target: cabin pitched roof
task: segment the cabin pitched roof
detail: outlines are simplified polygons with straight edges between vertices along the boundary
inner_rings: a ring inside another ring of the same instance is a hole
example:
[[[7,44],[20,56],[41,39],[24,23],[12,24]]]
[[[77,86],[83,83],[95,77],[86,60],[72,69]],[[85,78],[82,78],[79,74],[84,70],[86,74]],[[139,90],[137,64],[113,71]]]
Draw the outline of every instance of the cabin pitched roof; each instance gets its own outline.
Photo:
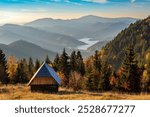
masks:
[[[31,79],[28,85],[30,85],[35,77],[36,78],[49,77],[54,78],[55,81],[60,85],[61,84],[61,80],[56,73],[53,68],[48,65],[48,64],[44,62],[34,75]]]

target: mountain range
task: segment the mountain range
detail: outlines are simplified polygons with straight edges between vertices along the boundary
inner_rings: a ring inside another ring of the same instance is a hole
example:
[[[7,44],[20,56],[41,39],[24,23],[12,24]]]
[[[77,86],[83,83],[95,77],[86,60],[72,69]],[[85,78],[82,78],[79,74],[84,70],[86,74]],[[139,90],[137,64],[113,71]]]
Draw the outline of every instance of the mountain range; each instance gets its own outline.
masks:
[[[36,28],[44,30],[48,32],[53,32],[65,35],[68,35],[77,39],[86,38],[91,38],[95,40],[110,40],[123,29],[125,28],[131,23],[135,22],[138,19],[132,18],[106,18],[95,16],[90,15],[88,16],[84,16],[80,18],[76,19],[67,20],[55,19],[48,18],[35,20],[35,21],[25,24],[26,26],[30,26]]]
[[[54,53],[61,53],[63,48],[67,48],[65,49],[70,52],[74,49],[78,49],[78,47],[87,44],[79,40],[85,38],[89,38],[92,40],[97,40],[101,42],[106,42],[111,40],[123,29],[129,26],[129,24],[134,22],[138,19],[132,18],[106,18],[95,16],[89,15],[91,16],[86,16],[76,19],[65,20],[48,18],[40,19],[27,23],[23,25],[10,24],[6,24],[2,26],[0,26],[0,48],[4,50],[5,51],[7,55],[13,54],[19,58],[33,56],[33,58],[40,58],[42,59],[41,55],[45,56],[43,55],[44,53],[50,55],[50,58],[53,58]],[[88,55],[88,53],[91,54],[91,51],[95,51],[96,47],[95,49],[87,50],[82,50],[83,55]],[[33,50],[37,50],[38,54],[39,55],[34,56],[32,52],[32,47],[33,45]],[[104,46],[105,43],[101,43],[100,47],[101,46]],[[22,47],[18,46],[22,44]],[[39,53],[40,51],[42,54]],[[28,47],[29,45],[30,49]]]
[[[9,45],[4,44],[0,44],[0,48],[2,48],[4,52],[5,52],[7,56],[14,56],[19,59],[32,57],[33,59],[34,60],[38,58],[40,60],[45,60],[45,59],[47,55],[51,58],[49,59],[54,59],[55,55],[57,54],[53,52],[42,48],[39,46],[35,45],[35,44],[20,40],[9,44]]]

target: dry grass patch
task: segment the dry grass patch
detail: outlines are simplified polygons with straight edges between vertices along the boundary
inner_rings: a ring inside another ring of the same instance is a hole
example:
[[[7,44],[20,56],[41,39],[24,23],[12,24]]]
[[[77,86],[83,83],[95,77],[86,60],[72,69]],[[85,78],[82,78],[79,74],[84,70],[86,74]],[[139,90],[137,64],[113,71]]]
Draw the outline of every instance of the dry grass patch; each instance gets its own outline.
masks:
[[[150,94],[147,95],[147,94],[134,95],[122,94],[108,92],[104,93],[96,93],[84,91],[79,92],[75,92],[71,90],[60,88],[58,93],[57,94],[41,93],[34,92],[34,93],[31,92],[29,87],[25,85],[21,85],[17,84],[19,85],[10,85],[6,86],[2,85],[0,87],[0,99],[3,100],[127,100],[125,99],[132,100],[150,100]]]

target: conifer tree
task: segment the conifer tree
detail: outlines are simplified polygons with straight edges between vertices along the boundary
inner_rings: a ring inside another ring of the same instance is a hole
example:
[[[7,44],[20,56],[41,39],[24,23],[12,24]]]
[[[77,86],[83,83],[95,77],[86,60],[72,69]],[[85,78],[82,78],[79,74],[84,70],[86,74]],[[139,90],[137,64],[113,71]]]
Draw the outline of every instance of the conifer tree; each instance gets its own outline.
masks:
[[[7,62],[5,56],[5,55],[1,49],[0,51],[0,81],[2,84],[6,84],[6,86],[9,82],[9,80],[7,70]]]
[[[28,69],[29,77],[32,77],[34,73],[34,66],[32,58],[30,56],[29,60]]]
[[[40,66],[40,61],[37,59],[36,58],[35,65],[35,70],[38,70]]]
[[[70,71],[69,58],[68,54],[66,52],[64,48],[62,55],[60,57],[60,71],[64,74],[65,78],[64,77],[62,85],[65,87],[67,87],[69,84]]]
[[[85,67],[82,56],[80,51],[78,51],[77,54],[77,72],[79,72],[83,77],[85,73]]]
[[[98,54],[98,51],[96,49],[93,62],[94,66],[94,69],[98,71],[100,74],[101,68],[101,62],[100,58]]]
[[[76,53],[77,52],[73,51],[70,56],[70,67],[72,72],[77,70],[77,58]]]
[[[27,60],[23,59],[25,60],[21,60],[18,64],[16,71],[15,78],[13,82],[16,83],[27,83],[29,79],[28,78],[28,74],[27,73],[25,63],[26,65],[25,61]]]
[[[89,91],[93,91],[94,87],[94,74],[92,70],[92,66],[90,64],[86,70],[86,76],[87,78],[85,84],[87,90]]]
[[[121,75],[121,85],[125,88],[123,89],[129,92],[133,92],[136,93],[140,92],[141,88],[140,86],[141,80],[141,75],[140,68],[138,66],[138,61],[136,59],[134,51],[133,45],[130,45],[127,49],[125,53],[125,58],[122,64],[122,70],[123,68]]]
[[[53,62],[53,67],[56,72],[59,70],[60,64],[60,58],[58,54],[56,54],[56,56]]]
[[[50,60],[48,55],[47,54],[45,61],[47,64],[52,64],[52,62]]]
[[[107,62],[105,60],[102,65],[101,72],[101,76],[99,84],[99,90],[103,91],[107,91],[110,90],[110,80],[109,80],[111,73],[112,70],[110,68]]]

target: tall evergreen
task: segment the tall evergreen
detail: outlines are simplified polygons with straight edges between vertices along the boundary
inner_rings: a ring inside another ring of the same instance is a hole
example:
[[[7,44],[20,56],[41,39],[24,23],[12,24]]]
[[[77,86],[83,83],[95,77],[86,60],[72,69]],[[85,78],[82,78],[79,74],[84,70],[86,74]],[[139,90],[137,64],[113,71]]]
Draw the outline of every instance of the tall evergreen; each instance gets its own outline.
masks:
[[[71,71],[76,71],[77,69],[77,56],[75,51],[73,51],[70,56],[70,65]]]
[[[7,63],[5,55],[1,49],[0,51],[0,81],[2,84],[6,84],[7,85],[9,81],[7,70]]]
[[[34,72],[34,64],[32,58],[30,56],[29,60],[28,69],[29,77],[33,76]]]
[[[110,79],[109,79],[112,72],[111,73],[112,69],[111,71],[110,67],[106,61],[102,64],[101,72],[101,76],[99,84],[99,90],[104,91],[106,91],[110,90]]]
[[[65,87],[69,85],[70,69],[69,61],[69,57],[64,48],[62,55],[60,57],[60,71],[64,74],[65,78],[63,80],[63,86]]]
[[[91,64],[90,66],[89,64],[86,70],[86,74],[87,80],[86,78],[85,86],[88,91],[93,91],[94,87],[94,74],[92,68]]]
[[[97,49],[95,52],[93,64],[94,64],[95,71],[96,69],[100,74],[101,68],[101,60],[98,54],[98,53]]]
[[[58,54],[56,54],[56,56],[53,62],[53,67],[56,72],[59,70],[60,64],[60,58]]]
[[[85,67],[83,59],[80,51],[78,51],[77,54],[77,72],[79,72],[83,77],[85,73]]]
[[[27,83],[29,79],[28,80],[28,75],[26,70],[26,66],[25,63],[26,65],[25,60],[26,59],[22,60],[19,62],[18,61],[18,65],[16,71],[15,78],[13,82],[16,83]]]
[[[48,55],[47,54],[45,61],[47,64],[52,64],[52,62],[50,60]]]
[[[124,88],[124,90],[131,92],[137,93],[140,92],[141,88],[140,85],[141,79],[141,75],[140,68],[138,66],[138,61],[136,59],[134,51],[133,45],[130,45],[127,49],[125,53],[125,58],[122,64],[122,70],[121,77],[120,81],[121,79],[121,84]]]
[[[35,70],[38,70],[40,66],[40,61],[37,59],[36,58],[35,65]]]

